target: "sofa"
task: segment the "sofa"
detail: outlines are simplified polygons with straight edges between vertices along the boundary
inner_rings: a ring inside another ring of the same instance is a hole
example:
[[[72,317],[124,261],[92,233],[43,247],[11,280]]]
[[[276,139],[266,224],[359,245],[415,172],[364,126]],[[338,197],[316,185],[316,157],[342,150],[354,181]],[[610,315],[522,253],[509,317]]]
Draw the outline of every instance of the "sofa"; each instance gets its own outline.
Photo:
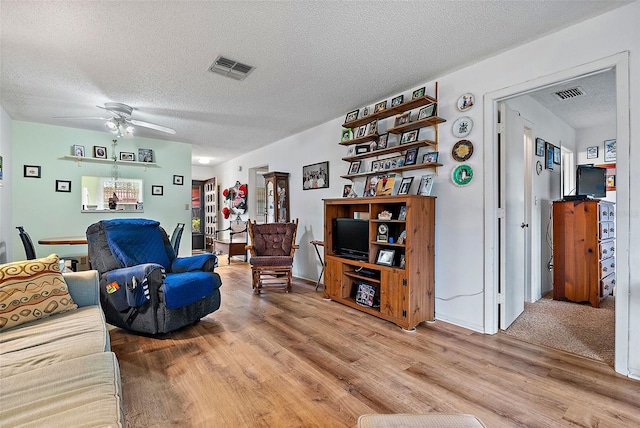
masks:
[[[46,426],[85,427],[124,427],[124,418],[119,367],[115,354],[110,351],[109,334],[99,302],[98,274],[95,270],[60,274],[58,256],[52,255],[45,258],[0,265],[0,427],[42,427]]]
[[[98,222],[89,226],[86,232],[91,267],[99,272],[101,303],[108,323],[134,332],[153,335],[168,333],[198,321],[205,316],[219,309],[221,302],[220,286],[221,282],[220,276],[214,271],[218,264],[217,256],[213,254],[202,254],[186,257],[177,257],[166,232],[156,220],[137,218],[117,218]]]

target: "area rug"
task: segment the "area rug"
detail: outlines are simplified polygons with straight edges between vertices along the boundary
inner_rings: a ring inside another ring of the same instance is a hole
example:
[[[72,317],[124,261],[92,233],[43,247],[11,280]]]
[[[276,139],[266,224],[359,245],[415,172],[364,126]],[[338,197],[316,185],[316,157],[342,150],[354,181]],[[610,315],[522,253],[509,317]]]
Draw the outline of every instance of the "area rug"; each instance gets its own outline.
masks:
[[[607,363],[613,367],[614,362],[615,300],[612,295],[602,301],[599,308],[594,308],[587,304],[552,300],[551,292],[535,303],[525,303],[525,310],[504,333],[527,342],[539,344],[576,354]]]

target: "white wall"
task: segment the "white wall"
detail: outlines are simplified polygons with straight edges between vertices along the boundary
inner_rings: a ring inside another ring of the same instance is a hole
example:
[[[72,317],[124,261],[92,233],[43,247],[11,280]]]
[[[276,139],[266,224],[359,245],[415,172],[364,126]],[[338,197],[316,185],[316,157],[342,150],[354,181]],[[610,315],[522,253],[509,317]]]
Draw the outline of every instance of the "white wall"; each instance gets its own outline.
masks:
[[[0,154],[3,158],[3,177],[0,183],[0,264],[13,260],[13,246],[14,236],[18,235],[13,226],[11,205],[13,191],[12,186],[13,181],[12,176],[13,167],[12,160],[12,139],[13,128],[11,119],[4,109],[0,105]]]
[[[18,225],[24,226],[34,242],[37,256],[42,256],[55,252],[62,256],[68,255],[87,254],[86,246],[47,246],[36,244],[39,238],[55,236],[71,236],[84,235],[88,226],[100,220],[117,217],[142,217],[158,220],[170,235],[178,221],[190,225],[191,171],[191,146],[187,144],[145,138],[119,139],[116,151],[139,153],[138,148],[153,148],[156,166],[131,166],[120,164],[120,173],[123,178],[144,179],[144,212],[107,212],[81,213],[81,176],[111,176],[111,164],[84,161],[79,165],[74,161],[62,159],[64,155],[71,154],[71,146],[75,144],[84,145],[87,158],[92,156],[94,145],[107,147],[110,158],[112,151],[111,142],[114,134],[18,121],[13,121],[13,218],[12,228]],[[23,165],[41,165],[41,178],[24,178]],[[55,180],[71,180],[71,193],[55,192]],[[179,255],[191,254],[191,234],[184,233]],[[20,239],[14,239],[13,248],[15,260],[24,258],[24,251]],[[151,194],[151,185],[163,185],[163,196],[156,196]],[[185,185],[173,185],[173,175],[183,175]]]
[[[439,115],[448,121],[440,127],[440,161],[445,164],[439,171],[433,191],[437,197],[436,230],[436,318],[479,331],[492,331],[496,327],[485,323],[485,312],[495,313],[495,283],[484,283],[496,267],[492,255],[484,252],[495,248],[495,243],[485,241],[485,207],[492,209],[496,190],[494,182],[484,182],[485,164],[493,167],[493,140],[484,141],[484,118],[490,113],[483,110],[481,100],[488,94],[544,76],[549,75],[625,51],[630,51],[630,92],[632,113],[640,94],[639,33],[640,3],[634,3],[501,54],[437,79],[439,83]],[[223,186],[236,180],[247,181],[246,172],[239,173],[236,166],[243,165],[245,172],[251,166],[268,164],[271,169],[291,172],[291,213],[301,219],[301,252],[296,256],[295,275],[313,279],[317,264],[307,241],[322,238],[322,198],[340,197],[343,181],[339,177],[349,166],[339,159],[345,154],[344,147],[338,145],[344,112],[340,112],[339,118],[215,167],[215,175],[219,177]],[[474,93],[478,102],[466,114],[476,123],[468,138],[474,145],[474,154],[467,162],[474,168],[474,178],[468,187],[454,187],[449,176],[456,164],[449,154],[456,139],[451,132],[451,124],[462,115],[456,108],[457,97],[466,92]],[[630,372],[640,374],[640,273],[631,270],[630,286],[631,304],[629,363]],[[640,213],[640,199],[636,190],[640,182],[640,175],[632,174],[630,180],[630,213],[619,213],[626,222],[630,218],[631,266],[640,266],[640,225],[636,220]],[[330,160],[330,189],[301,191],[301,173],[302,165]],[[632,136],[640,135],[640,121],[635,113],[631,131]],[[636,136],[631,142],[630,163],[637,155],[638,145]],[[426,82],[427,92],[432,93],[434,82]],[[406,89],[408,93],[422,84]],[[492,297],[485,303],[485,293]]]

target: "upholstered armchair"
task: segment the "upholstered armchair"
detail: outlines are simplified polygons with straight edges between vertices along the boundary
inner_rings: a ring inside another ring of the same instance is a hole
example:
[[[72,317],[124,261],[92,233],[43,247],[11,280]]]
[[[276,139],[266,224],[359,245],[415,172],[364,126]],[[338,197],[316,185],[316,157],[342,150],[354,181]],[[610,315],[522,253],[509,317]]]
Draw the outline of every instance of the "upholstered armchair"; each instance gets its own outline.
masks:
[[[250,262],[252,270],[252,286],[257,295],[263,290],[275,289],[287,292],[291,291],[291,284],[292,268],[294,252],[299,247],[295,244],[298,222],[297,218],[293,223],[274,223],[258,224],[254,221],[248,223],[248,227],[251,244],[246,247],[250,252]]]
[[[197,321],[220,307],[220,276],[213,271],[217,265],[217,257],[213,254],[207,254],[178,258],[165,231],[156,220],[126,218],[101,221],[89,226],[86,233],[91,266],[99,272],[101,303],[107,322],[113,325],[137,332],[151,334],[166,333]]]

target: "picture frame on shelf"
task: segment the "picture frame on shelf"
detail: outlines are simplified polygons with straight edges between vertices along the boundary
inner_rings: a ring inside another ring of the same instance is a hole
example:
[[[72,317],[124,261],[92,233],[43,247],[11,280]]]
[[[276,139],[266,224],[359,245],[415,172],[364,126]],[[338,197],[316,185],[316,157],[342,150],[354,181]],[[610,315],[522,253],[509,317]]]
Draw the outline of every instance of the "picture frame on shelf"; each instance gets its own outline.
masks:
[[[355,150],[356,155],[362,154],[365,153],[370,152],[371,146],[368,144],[359,144],[361,145],[356,145]]]
[[[372,135],[377,133],[378,125],[378,121],[376,120],[377,121],[373,121],[368,124],[367,123],[366,135]]]
[[[343,142],[350,141],[353,137],[353,132],[351,128],[342,128],[341,137],[341,142]]]
[[[403,95],[400,95],[393,98],[392,97],[391,103],[391,107],[394,107],[403,103]]]
[[[616,160],[617,154],[616,139],[613,139],[609,140],[605,140],[604,143],[604,162],[615,162]]]
[[[23,176],[29,178],[41,178],[41,166],[31,165],[24,165],[23,172]]]
[[[85,157],[85,147],[81,145],[73,145],[72,148],[72,155],[74,156],[81,157]]]
[[[387,174],[382,174],[378,177],[376,193],[376,196],[385,196],[392,195],[395,183],[395,173],[385,173]]]
[[[370,175],[366,179],[363,196],[366,197],[372,197],[376,196],[378,179],[378,176],[374,175]]]
[[[173,185],[183,185],[184,183],[184,176],[180,175],[173,175]]]
[[[393,262],[395,257],[395,249],[391,249],[383,248],[384,249],[379,249],[376,258],[376,264],[387,266],[393,266]]]
[[[435,112],[436,104],[434,103],[423,107],[419,110],[417,120],[422,120],[433,116]]]
[[[149,163],[153,163],[154,161],[154,157],[153,150],[151,149],[140,148],[139,150],[138,148],[138,161],[140,162]]]
[[[342,197],[344,198],[349,197],[352,191],[353,186],[351,184],[347,184],[343,186],[343,188]]]
[[[553,153],[553,160],[554,164],[559,165],[561,164],[561,149],[558,147],[554,145],[553,148],[554,152]]]
[[[357,109],[348,113],[347,114],[345,119],[345,123],[351,122],[357,119],[358,118],[359,110],[360,109]]]
[[[374,172],[375,172],[379,171],[380,167],[380,162],[378,161],[372,161],[371,167],[371,171]]]
[[[402,134],[400,142],[401,145],[404,144],[410,143],[418,140],[418,136],[419,130],[417,129],[415,130],[409,131]]]
[[[71,181],[69,180],[56,180],[56,184],[55,191],[57,192],[61,192],[70,193],[71,191]]]
[[[394,127],[400,126],[406,124],[410,122],[411,113],[410,111],[398,116],[395,118]]]
[[[597,159],[598,157],[598,146],[592,146],[587,148],[587,159]]]
[[[132,152],[120,152],[119,155],[119,160],[124,161],[135,161],[135,154]]]
[[[418,148],[411,148],[406,151],[405,156],[404,164],[405,166],[412,165],[416,164],[417,158]]]
[[[376,145],[376,149],[378,150],[387,148],[388,143],[388,139],[389,135],[390,134],[386,133],[379,136]]]
[[[351,162],[349,170],[349,175],[357,174],[359,171],[361,165],[361,161],[359,160],[357,161],[355,161]]]
[[[356,145],[349,145],[347,149],[346,157],[351,157],[355,155],[356,155]]]
[[[438,162],[438,158],[439,152],[428,152],[423,155],[423,159],[422,163],[436,163]]]
[[[398,192],[398,195],[405,195],[409,193],[409,190],[411,185],[413,181],[413,177],[406,177],[402,179]]]
[[[398,220],[403,221],[407,220],[406,219],[406,213],[407,209],[406,205],[404,205],[400,207],[399,215],[398,216]],[[400,243],[399,241],[398,243]]]
[[[427,174],[422,176],[418,189],[417,194],[421,196],[431,196],[433,185],[435,178],[435,174]]]
[[[400,259],[398,267],[401,269],[405,269],[406,265],[406,261],[405,256],[406,255],[402,254],[400,255]]]
[[[102,159],[106,159],[107,157],[107,148],[103,146],[93,146],[93,157],[95,158]]]
[[[412,94],[412,99],[423,97],[425,94],[426,87],[421,87],[421,88],[414,90]]]
[[[374,114],[382,111],[386,109],[387,107],[387,100],[385,100],[375,104],[374,109]]]
[[[367,105],[367,107],[364,107],[363,110],[362,117],[365,117],[370,115],[370,109]]]
[[[359,127],[358,128],[356,138],[364,137],[366,135],[367,125],[363,125]]]
[[[554,156],[553,145],[550,143],[546,142],[545,145],[545,169],[552,170],[553,170],[553,166],[554,164],[553,160]]]
[[[535,152],[536,156],[543,157],[544,157],[545,153],[545,141],[541,138],[536,138],[535,141]]]
[[[163,194],[163,186],[161,185],[152,185],[151,192],[152,195],[155,196],[162,196]]]

